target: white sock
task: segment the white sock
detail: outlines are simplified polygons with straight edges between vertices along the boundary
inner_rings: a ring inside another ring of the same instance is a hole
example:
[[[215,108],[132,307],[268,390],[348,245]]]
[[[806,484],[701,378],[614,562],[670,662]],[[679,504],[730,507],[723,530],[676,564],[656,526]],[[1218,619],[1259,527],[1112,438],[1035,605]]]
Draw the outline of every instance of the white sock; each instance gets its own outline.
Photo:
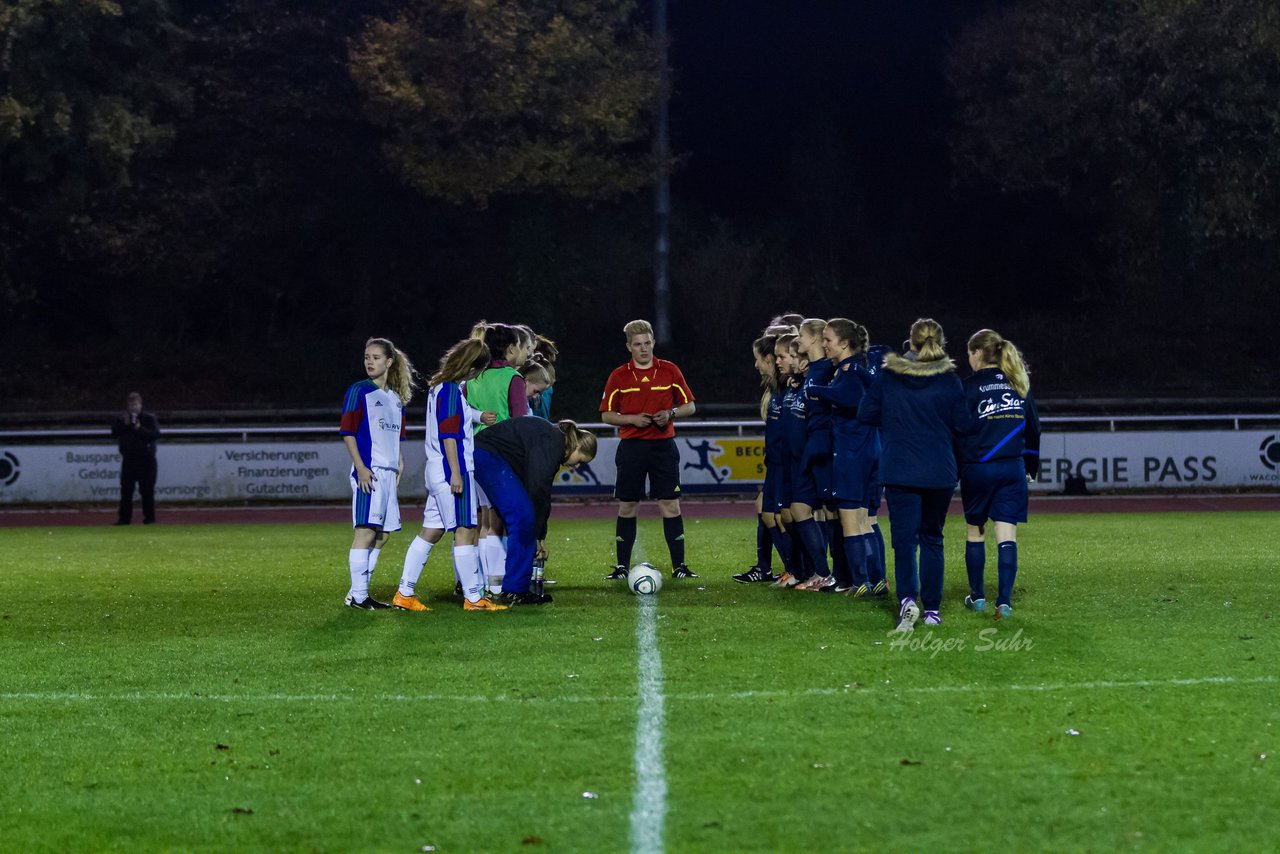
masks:
[[[474,603],[482,597],[485,587],[485,577],[480,564],[480,551],[476,545],[454,546],[453,551],[455,564],[463,587],[464,594],[467,600]]]
[[[350,549],[349,554],[349,564],[351,583],[349,594],[354,602],[360,602],[368,598],[369,565],[370,549]]]
[[[505,565],[506,553],[502,546],[500,538],[494,535],[490,535],[481,539],[479,546],[479,554],[490,591],[496,593],[501,592],[503,580],[505,576]]]
[[[404,561],[402,577],[399,584],[399,593],[405,597],[413,597],[417,581],[420,577],[433,545],[419,537],[415,536],[408,548]]]

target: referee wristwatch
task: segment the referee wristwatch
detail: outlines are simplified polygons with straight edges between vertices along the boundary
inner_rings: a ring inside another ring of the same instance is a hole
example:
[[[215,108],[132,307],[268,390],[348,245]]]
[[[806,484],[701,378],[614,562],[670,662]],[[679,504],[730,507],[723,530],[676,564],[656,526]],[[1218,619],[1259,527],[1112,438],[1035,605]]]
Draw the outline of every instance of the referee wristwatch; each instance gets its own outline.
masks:
[[[670,411],[669,416],[672,421],[674,421],[676,417],[677,413],[677,408],[673,407]]]

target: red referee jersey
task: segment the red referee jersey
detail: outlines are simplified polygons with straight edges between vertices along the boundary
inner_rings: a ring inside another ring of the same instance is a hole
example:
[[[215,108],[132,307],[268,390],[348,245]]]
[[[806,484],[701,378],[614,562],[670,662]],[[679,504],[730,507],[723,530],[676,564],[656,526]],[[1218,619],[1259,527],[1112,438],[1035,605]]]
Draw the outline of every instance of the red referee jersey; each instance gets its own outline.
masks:
[[[695,400],[679,368],[672,362],[655,358],[649,368],[640,369],[631,361],[615,369],[609,376],[599,408],[601,412],[613,412],[626,415],[652,414],[671,409]],[[619,428],[620,439],[665,439],[675,437],[674,423],[669,421],[664,429],[654,425],[643,428],[624,426]]]

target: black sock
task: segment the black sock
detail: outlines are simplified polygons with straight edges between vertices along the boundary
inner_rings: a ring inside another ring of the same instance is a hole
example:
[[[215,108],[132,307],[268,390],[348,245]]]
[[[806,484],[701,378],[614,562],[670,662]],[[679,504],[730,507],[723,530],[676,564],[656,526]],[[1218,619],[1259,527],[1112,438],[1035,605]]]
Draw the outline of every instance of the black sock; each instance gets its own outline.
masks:
[[[805,520],[794,522],[794,532],[812,566],[812,572],[825,577],[830,574],[825,553],[825,546],[821,527],[816,520],[810,518]]]
[[[684,565],[685,560],[684,528],[682,515],[673,517],[663,517],[663,530],[670,554],[673,568]]]
[[[636,539],[637,521],[636,517],[618,517],[616,523],[616,538],[617,564],[629,568],[633,548]]]
[[[772,572],[772,540],[764,524],[762,517],[758,514],[757,519],[756,544],[756,561],[755,566],[763,570]]]
[[[777,527],[768,529],[768,532],[781,559],[784,570],[792,575],[796,575],[794,564],[792,541],[790,534]]]
[[[997,562],[998,580],[998,589],[997,604],[1011,605],[1011,597],[1017,573],[1017,546],[1016,541],[1006,541],[998,543],[998,558]]]

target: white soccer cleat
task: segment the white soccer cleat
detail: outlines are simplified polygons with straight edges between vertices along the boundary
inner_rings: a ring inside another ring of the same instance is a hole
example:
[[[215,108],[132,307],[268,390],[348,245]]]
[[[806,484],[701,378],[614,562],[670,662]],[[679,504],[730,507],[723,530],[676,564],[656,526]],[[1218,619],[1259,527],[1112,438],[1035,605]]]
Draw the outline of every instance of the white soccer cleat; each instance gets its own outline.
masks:
[[[920,615],[920,609],[913,599],[908,598],[903,600],[899,615],[900,619],[895,631],[902,632],[912,632]]]

